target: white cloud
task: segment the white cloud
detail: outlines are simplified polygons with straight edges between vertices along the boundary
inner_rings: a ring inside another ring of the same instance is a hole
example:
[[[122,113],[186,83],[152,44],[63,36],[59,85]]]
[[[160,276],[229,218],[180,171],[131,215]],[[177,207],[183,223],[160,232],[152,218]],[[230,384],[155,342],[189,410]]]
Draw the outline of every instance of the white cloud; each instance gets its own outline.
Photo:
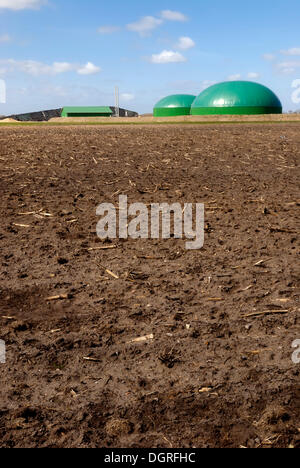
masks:
[[[179,41],[177,45],[177,47],[181,50],[187,50],[192,48],[195,47],[196,43],[189,37],[180,37]]]
[[[7,34],[3,34],[5,35],[1,35],[0,38],[0,44],[3,43],[7,43],[11,41],[11,37]]]
[[[77,69],[77,73],[81,75],[91,75],[99,73],[101,70],[101,68],[95,65],[91,62],[89,62],[85,65]]]
[[[49,74],[60,74],[68,72],[75,70],[75,65],[72,64],[67,62],[54,62],[53,65],[49,66],[45,65],[42,65],[42,68],[44,68],[44,71],[47,75],[49,70]],[[37,67],[37,71],[39,71],[40,67]],[[29,70],[32,66],[32,63],[29,67]],[[33,68],[34,70],[34,65]]]
[[[292,74],[299,68],[300,68],[300,61],[289,61],[287,62],[283,62],[279,63],[276,65],[278,70],[283,74],[287,75]]]
[[[232,74],[234,75],[230,75],[228,78],[228,81],[234,81],[239,80],[243,77],[242,76],[241,74]]]
[[[135,95],[130,93],[122,93],[120,96],[121,100],[127,102],[133,101],[135,99]]]
[[[106,34],[112,34],[117,32],[120,31],[121,28],[117,26],[111,26],[107,25],[109,26],[102,26],[99,28],[98,29],[98,33],[101,34],[105,35]]]
[[[251,72],[249,73],[247,74],[249,75],[247,75],[249,79],[257,79],[261,76],[260,75],[259,73]]]
[[[283,50],[282,49],[281,54],[291,56],[300,56],[300,48],[292,48],[287,50]]]
[[[285,68],[281,70],[282,73],[286,75],[290,75],[296,72],[296,69],[291,67],[292,68]]]
[[[263,55],[264,60],[268,61],[272,61],[276,59],[276,56],[274,54],[270,54],[268,53]]]
[[[135,22],[127,25],[127,30],[139,33],[142,37],[144,37],[148,35],[155,29],[160,26],[163,22],[161,19],[156,18],[152,16],[146,16]]]
[[[90,62],[83,66],[77,64],[65,62],[55,62],[50,65],[44,63],[31,60],[18,61],[13,59],[6,60],[0,60],[0,66],[4,71],[4,73],[8,73],[16,71],[18,72],[22,72],[35,77],[45,75],[53,76],[69,72],[77,72],[78,74],[85,75],[93,74],[97,73],[101,71],[101,69]]]
[[[188,20],[187,16],[180,12],[176,11],[168,10],[161,11],[160,18],[152,16],[145,16],[139,19],[138,21],[131,23],[126,26],[128,30],[139,33],[142,37],[149,36],[151,32],[160,26],[166,21],[175,21],[184,22]],[[104,33],[106,33],[105,30],[104,28]]]
[[[18,61],[13,59],[9,59],[7,60],[0,60],[0,65],[5,66],[8,72],[16,71],[25,73],[33,76],[48,75],[55,75],[73,70],[74,69],[74,65],[64,62],[55,62],[51,65],[31,60]]]
[[[151,58],[151,62],[155,64],[179,63],[186,62],[186,59],[181,53],[177,52],[164,50],[159,54],[153,54]]]
[[[167,10],[163,10],[161,13],[161,17],[165,20],[171,21],[175,21],[184,22],[188,20],[187,16],[182,13],[177,11]]]
[[[37,9],[41,7],[42,5],[46,4],[46,0],[0,0],[0,9],[7,9],[17,11],[27,9]]]

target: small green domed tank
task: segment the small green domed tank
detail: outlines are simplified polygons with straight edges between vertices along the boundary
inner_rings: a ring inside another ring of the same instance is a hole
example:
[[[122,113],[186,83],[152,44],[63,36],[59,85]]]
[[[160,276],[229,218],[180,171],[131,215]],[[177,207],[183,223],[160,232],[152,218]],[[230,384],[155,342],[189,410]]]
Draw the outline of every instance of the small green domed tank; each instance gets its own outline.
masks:
[[[166,97],[161,100],[155,105],[153,113],[154,117],[169,117],[189,115],[191,110],[191,106],[197,96],[191,95],[179,94],[177,95],[171,95]]]

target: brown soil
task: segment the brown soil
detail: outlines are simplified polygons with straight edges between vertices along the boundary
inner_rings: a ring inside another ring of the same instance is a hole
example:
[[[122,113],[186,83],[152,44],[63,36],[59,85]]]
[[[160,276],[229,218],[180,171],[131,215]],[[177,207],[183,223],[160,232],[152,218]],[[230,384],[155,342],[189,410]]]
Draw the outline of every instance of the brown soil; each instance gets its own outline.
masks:
[[[299,157],[300,137],[299,124],[253,125],[242,126],[82,127],[0,128],[1,211],[0,338],[7,343],[7,363],[0,366],[0,446],[7,447],[295,447],[300,447],[300,410],[299,366],[292,362],[292,342],[300,337],[299,316],[299,261],[297,257],[299,222]],[[186,252],[184,240],[102,242],[96,238],[96,206],[103,202],[117,202],[119,193],[128,195],[130,202],[204,202],[206,206],[206,235],[204,249]],[[152,333],[155,339],[137,343],[132,340]],[[105,272],[105,268],[113,272],[119,280]],[[54,296],[61,296],[61,300],[48,300]],[[104,246],[117,248],[92,250]]]

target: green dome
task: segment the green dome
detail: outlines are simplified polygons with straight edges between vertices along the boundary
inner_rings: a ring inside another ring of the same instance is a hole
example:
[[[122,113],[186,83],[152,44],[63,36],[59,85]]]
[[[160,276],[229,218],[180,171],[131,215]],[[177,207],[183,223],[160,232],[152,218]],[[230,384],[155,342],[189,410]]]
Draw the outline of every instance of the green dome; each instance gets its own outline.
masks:
[[[282,105],[279,99],[269,88],[257,83],[245,81],[232,81],[214,85],[203,91],[195,100],[191,108],[191,115],[228,115],[232,114],[237,115],[278,114],[282,114]]]
[[[174,95],[168,96],[164,98],[157,103],[154,108],[154,117],[168,117],[177,116],[190,115],[191,106],[197,96],[180,94],[178,95]]]

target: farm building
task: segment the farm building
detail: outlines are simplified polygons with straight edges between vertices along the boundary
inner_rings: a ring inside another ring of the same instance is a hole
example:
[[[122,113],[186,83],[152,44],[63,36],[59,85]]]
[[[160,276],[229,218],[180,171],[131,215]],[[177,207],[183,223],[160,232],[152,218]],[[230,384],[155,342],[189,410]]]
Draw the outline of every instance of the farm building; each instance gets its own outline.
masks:
[[[279,99],[269,88],[257,83],[246,81],[232,81],[214,85],[205,90],[196,98],[191,107],[191,115],[247,115],[270,114],[282,114],[282,105]]]
[[[105,106],[93,106],[91,107],[64,107],[62,111],[61,117],[115,117],[117,114],[117,110],[115,107]],[[135,112],[120,108],[119,111],[119,117],[136,117],[139,115]]]
[[[116,107],[105,107],[66,107],[58,109],[49,110],[27,113],[21,114],[11,115],[8,117],[18,121],[28,122],[43,121],[48,121],[53,118],[64,117],[114,117],[117,115],[117,111]],[[119,111],[119,117],[138,117],[138,113],[128,110],[120,108]],[[5,118],[5,116],[0,116],[0,120]]]
[[[61,109],[56,109],[41,111],[34,112],[21,114],[17,114],[8,116],[8,118],[11,118],[17,121],[24,122],[29,122],[34,121],[36,122],[47,121],[53,118],[56,118],[61,116],[62,109],[60,108]]]
[[[64,107],[62,111],[61,117],[112,117],[113,113],[112,109],[110,107],[106,106],[102,106],[100,107]]]
[[[168,96],[164,98],[157,103],[154,108],[154,117],[172,117],[177,116],[190,115],[191,106],[194,101],[196,96],[191,95],[180,94]]]

